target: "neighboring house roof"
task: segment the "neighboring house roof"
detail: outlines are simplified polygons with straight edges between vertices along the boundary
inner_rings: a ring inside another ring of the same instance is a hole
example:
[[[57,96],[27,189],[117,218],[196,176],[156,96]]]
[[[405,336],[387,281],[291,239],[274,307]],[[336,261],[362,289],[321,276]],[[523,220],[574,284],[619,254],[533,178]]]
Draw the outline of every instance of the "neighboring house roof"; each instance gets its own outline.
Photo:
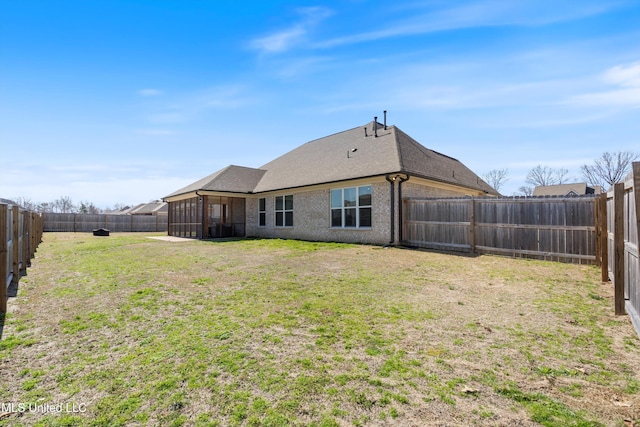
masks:
[[[108,211],[104,213],[122,215],[141,215],[166,214],[168,213],[168,203],[161,201],[156,201],[152,202],[146,203],[141,203],[133,207],[128,207],[120,210],[114,211]]]
[[[601,186],[596,186],[592,187],[587,185],[584,181],[583,183],[574,183],[553,185],[541,186],[536,186],[533,192],[533,196],[577,196],[591,194],[601,194]]]
[[[159,201],[155,201],[153,202],[147,203],[139,205],[131,209],[128,213],[132,215],[150,215],[162,213],[168,213],[168,203]]]
[[[394,173],[403,173],[484,192],[493,195],[500,195],[496,191],[460,162],[453,158],[428,149],[394,126],[388,126],[386,130],[382,124],[373,121],[365,125],[308,142],[264,165],[257,169],[230,166],[219,171],[169,195],[170,197],[202,190],[248,193],[256,193],[307,186]]]

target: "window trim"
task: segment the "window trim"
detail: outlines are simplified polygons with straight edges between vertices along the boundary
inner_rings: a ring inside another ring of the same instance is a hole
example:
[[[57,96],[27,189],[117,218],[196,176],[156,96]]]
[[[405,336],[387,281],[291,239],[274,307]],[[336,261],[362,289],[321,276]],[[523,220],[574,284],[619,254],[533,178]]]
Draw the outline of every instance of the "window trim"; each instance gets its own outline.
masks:
[[[258,203],[258,226],[261,227],[266,227],[266,198],[259,198]]]
[[[275,227],[282,228],[291,228],[294,226],[293,215],[294,210],[293,206],[293,194],[288,194],[284,195],[274,196],[274,223]],[[291,208],[287,210],[287,198],[290,198],[291,204]],[[287,218],[289,212],[291,215],[291,224],[287,225]],[[278,209],[278,199],[282,199],[282,209]],[[278,213],[281,213],[282,222],[283,223],[279,224],[278,219]]]
[[[373,186],[370,184],[349,187],[333,188],[330,191],[330,207],[329,222],[330,228],[335,229],[366,230],[372,229]],[[345,190],[355,189],[355,206],[345,206]],[[371,224],[363,226],[361,224],[361,209],[370,209],[371,213]],[[369,205],[360,205],[361,188],[368,188],[371,201]],[[346,225],[346,220],[345,211],[348,209],[355,209],[355,226]],[[341,206],[337,207],[333,207],[333,199],[334,191],[340,191]],[[333,225],[333,217],[334,211],[340,210],[341,225]]]

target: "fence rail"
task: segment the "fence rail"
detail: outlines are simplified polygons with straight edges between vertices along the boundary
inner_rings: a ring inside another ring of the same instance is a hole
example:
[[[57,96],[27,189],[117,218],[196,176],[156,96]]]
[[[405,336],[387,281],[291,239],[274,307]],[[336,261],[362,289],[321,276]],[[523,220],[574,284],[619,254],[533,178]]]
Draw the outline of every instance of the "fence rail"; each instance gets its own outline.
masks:
[[[6,313],[9,287],[18,283],[20,278],[26,274],[26,270],[31,264],[30,260],[34,257],[37,246],[42,241],[43,225],[42,217],[38,214],[21,209],[16,205],[0,203],[0,277],[3,281],[0,285],[0,313]]]
[[[546,198],[474,198],[452,199],[403,199],[403,242],[409,245],[427,248],[477,253],[489,253],[567,262],[597,264],[596,248],[595,205],[596,197]]]
[[[606,244],[602,246],[604,253],[603,257],[606,261],[603,265],[603,281],[606,277],[614,283],[614,302],[616,315],[628,313],[639,335],[640,335],[640,258],[639,254],[640,208],[640,162],[635,162],[631,173],[625,181],[614,185],[613,189],[603,196],[603,200],[606,201]]]
[[[87,214],[65,213],[43,213],[44,223],[44,231],[49,232],[89,232],[96,229],[105,228],[113,232],[162,232],[168,230],[168,219],[166,215],[128,215],[106,214]]]

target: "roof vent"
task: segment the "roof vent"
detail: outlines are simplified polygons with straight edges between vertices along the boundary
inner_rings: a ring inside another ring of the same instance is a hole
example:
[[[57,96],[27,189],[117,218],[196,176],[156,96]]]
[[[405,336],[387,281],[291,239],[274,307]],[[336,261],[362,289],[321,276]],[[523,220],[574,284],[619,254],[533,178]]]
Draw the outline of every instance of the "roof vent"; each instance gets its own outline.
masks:
[[[377,134],[377,118],[379,117],[375,116],[374,117],[374,121],[373,125],[374,129],[374,137],[375,137],[379,136]]]
[[[368,137],[367,130],[366,126],[365,125],[364,130],[365,137]]]
[[[386,120],[387,110],[385,110],[383,111],[384,115],[384,130],[387,130],[387,122]]]

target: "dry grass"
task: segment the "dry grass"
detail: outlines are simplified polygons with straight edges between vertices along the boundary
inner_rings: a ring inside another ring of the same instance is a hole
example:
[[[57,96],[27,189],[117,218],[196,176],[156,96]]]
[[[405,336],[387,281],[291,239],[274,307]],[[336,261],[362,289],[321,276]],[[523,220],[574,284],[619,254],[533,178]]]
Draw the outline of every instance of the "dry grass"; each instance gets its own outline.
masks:
[[[0,417],[0,425],[141,425],[279,425],[526,426],[632,426],[640,423],[640,342],[627,317],[614,317],[611,285],[599,283],[599,271],[593,267],[487,256],[467,257],[430,252],[351,245],[272,240],[170,243],[128,233],[99,238],[84,234],[46,234],[27,277],[22,279],[18,298],[11,299],[0,346],[0,401],[7,410],[12,402],[15,412]],[[62,414],[28,410],[28,405],[54,405],[65,404]]]

